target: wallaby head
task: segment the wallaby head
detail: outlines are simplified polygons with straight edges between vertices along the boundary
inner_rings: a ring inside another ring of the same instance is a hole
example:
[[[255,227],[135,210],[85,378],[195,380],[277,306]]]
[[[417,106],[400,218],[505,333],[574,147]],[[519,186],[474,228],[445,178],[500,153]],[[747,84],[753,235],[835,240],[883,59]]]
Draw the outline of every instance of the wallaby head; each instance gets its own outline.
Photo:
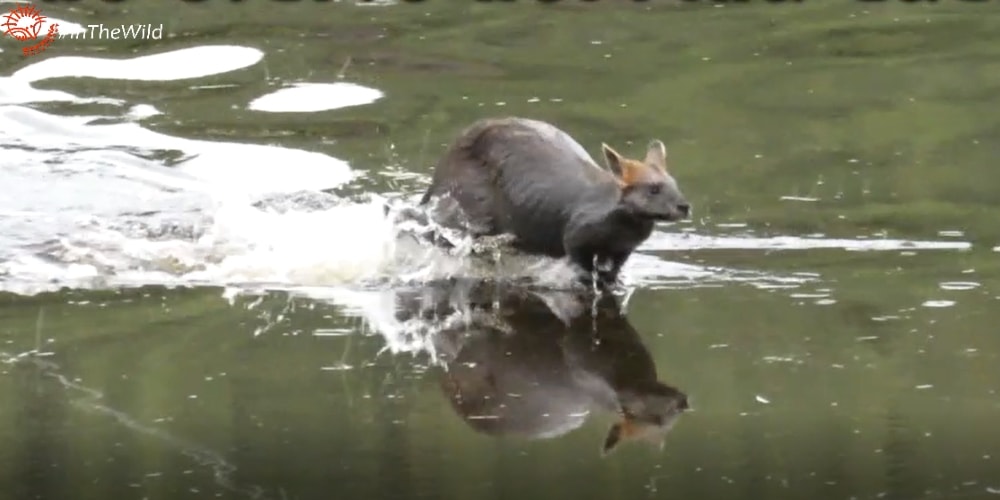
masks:
[[[665,145],[660,140],[652,140],[648,145],[645,159],[641,161],[625,158],[605,143],[601,145],[606,164],[621,186],[622,194],[620,203],[631,212],[639,216],[659,220],[674,221],[686,218],[690,215],[690,205],[678,187],[677,183],[667,170],[667,153]]]
[[[610,453],[621,441],[629,439],[640,439],[650,441],[662,448],[667,433],[681,414],[689,408],[686,394],[675,388],[654,380],[648,384],[622,391],[618,395],[620,407],[620,419],[611,426],[606,436],[603,446],[603,454]]]

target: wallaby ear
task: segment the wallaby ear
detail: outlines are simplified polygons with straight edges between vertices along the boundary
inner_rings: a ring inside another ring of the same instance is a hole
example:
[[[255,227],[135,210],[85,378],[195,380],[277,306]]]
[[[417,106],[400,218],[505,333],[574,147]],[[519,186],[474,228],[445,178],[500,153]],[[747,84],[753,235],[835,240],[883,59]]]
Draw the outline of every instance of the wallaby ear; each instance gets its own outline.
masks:
[[[649,143],[645,160],[646,163],[654,165],[666,171],[667,150],[663,142],[655,139]]]
[[[605,158],[605,162],[610,171],[616,176],[620,178],[623,176],[622,158],[619,153],[605,143],[602,143],[602,151]]]

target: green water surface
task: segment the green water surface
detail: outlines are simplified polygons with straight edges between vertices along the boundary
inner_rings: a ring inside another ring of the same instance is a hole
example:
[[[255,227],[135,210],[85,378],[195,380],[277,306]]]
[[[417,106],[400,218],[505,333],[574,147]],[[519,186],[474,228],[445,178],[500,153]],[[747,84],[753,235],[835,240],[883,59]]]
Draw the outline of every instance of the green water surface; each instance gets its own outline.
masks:
[[[810,273],[811,281],[794,288],[766,288],[743,282],[634,292],[625,319],[641,339],[662,380],[688,393],[694,411],[682,416],[660,447],[629,441],[605,457],[599,451],[614,415],[594,411],[578,429],[548,440],[480,433],[451,406],[439,367],[425,354],[392,353],[384,337],[344,308],[279,292],[227,301],[220,288],[78,291],[0,298],[0,498],[14,500],[235,498],[320,499],[516,498],[839,499],[993,498],[1000,494],[1000,301],[997,161],[1000,157],[1000,12],[995,2],[859,2],[847,0],[712,5],[708,2],[491,2],[431,0],[417,4],[358,7],[345,2],[42,3],[45,13],[82,23],[164,23],[168,38],[144,41],[58,41],[43,56],[143,54],[205,44],[235,44],[261,48],[268,57],[249,69],[200,79],[198,84],[235,83],[235,88],[191,89],[191,82],[135,82],[66,78],[39,82],[36,87],[145,102],[164,112],[143,122],[158,132],[192,138],[285,145],[330,154],[370,174],[351,189],[416,192],[423,184],[378,175],[386,168],[425,173],[448,140],[471,120],[501,113],[529,116],[557,123],[595,155],[602,141],[635,156],[653,136],[668,143],[672,171],[695,208],[694,232],[704,236],[867,238],[968,241],[971,249],[851,252],[839,249],[710,249],[657,252],[665,260],[778,274]],[[373,104],[317,113],[258,113],[244,103],[288,81],[336,81],[338,77],[386,92]],[[0,63],[5,75],[29,63],[6,41]],[[533,325],[553,321],[533,312],[515,334],[531,336]],[[86,115],[87,107],[45,103],[45,111]],[[972,288],[952,290],[948,282],[973,282]],[[746,223],[736,231],[716,224]]]

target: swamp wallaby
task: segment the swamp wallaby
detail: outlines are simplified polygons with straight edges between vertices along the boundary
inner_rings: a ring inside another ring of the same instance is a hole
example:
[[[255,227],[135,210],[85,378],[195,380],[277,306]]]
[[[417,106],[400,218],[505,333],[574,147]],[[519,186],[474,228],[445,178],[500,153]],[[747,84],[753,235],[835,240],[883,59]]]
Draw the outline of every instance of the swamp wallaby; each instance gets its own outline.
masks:
[[[560,258],[566,256],[583,270],[587,281],[596,269],[601,285],[614,285],[622,267],[634,249],[649,237],[656,221],[677,221],[690,216],[690,205],[667,170],[667,151],[661,140],[650,141],[643,161],[625,158],[605,143],[601,145],[607,170],[598,166],[582,146],[567,134],[549,123],[525,118],[509,117],[478,120],[459,134],[436,166],[431,184],[419,204],[426,204],[433,196],[448,194],[462,210],[468,230],[475,236],[508,234],[514,236],[514,246],[525,252]]]

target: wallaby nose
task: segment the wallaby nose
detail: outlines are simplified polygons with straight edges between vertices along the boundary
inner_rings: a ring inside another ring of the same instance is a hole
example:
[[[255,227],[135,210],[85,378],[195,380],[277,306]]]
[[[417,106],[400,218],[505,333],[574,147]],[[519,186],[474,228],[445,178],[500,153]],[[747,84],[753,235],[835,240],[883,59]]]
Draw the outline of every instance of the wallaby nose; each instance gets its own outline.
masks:
[[[690,205],[687,203],[680,203],[676,205],[677,210],[685,216],[688,216],[690,213]]]

